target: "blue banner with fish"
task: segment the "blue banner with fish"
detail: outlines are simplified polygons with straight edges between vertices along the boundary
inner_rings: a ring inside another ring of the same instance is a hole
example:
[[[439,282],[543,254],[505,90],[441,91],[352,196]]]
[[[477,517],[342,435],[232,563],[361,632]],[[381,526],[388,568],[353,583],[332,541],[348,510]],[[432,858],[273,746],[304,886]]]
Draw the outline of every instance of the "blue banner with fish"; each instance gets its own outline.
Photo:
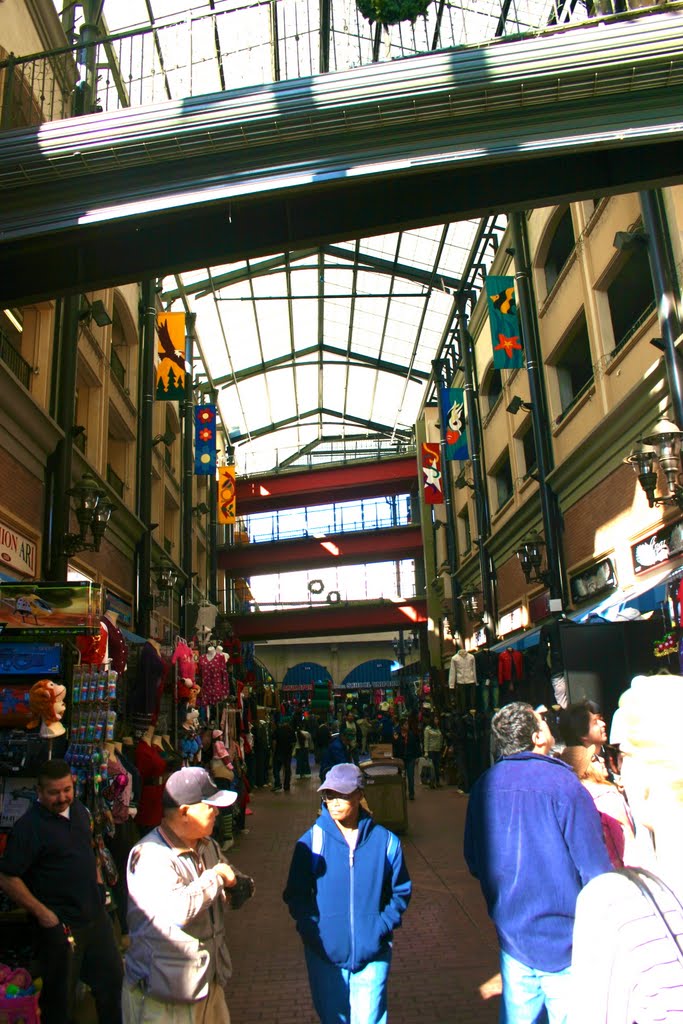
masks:
[[[524,367],[524,356],[513,277],[489,275],[486,280],[486,291],[492,341],[494,369],[515,369]]]

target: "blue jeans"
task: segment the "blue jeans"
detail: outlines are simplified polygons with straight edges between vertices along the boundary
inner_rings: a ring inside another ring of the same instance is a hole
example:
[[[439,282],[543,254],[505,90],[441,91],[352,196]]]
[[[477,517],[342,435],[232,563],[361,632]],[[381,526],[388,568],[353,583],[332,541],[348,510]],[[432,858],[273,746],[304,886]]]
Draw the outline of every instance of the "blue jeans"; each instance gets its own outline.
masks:
[[[409,797],[414,798],[415,792],[415,770],[416,760],[413,758],[405,760],[405,773],[407,781]]]
[[[547,972],[534,969],[525,965],[501,950],[500,956],[502,983],[502,995],[499,1024],[534,1024],[547,1021],[551,1024],[564,1024],[567,1020],[571,988],[571,976],[569,967],[559,972]]]
[[[310,988],[314,1006],[322,1024],[387,1024],[387,984],[391,958],[391,950],[381,954],[363,968],[355,972],[342,968],[322,959],[305,946],[305,954]]]

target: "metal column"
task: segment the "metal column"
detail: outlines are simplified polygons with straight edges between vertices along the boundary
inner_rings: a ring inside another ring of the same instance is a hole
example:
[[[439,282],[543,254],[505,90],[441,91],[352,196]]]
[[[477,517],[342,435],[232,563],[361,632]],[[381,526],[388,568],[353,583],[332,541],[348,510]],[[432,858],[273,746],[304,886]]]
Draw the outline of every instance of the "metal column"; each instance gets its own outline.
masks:
[[[152,486],[152,441],[154,386],[155,382],[156,322],[155,281],[150,279],[141,284],[141,309],[142,331],[138,446],[137,515],[146,527],[137,546],[136,557],[136,629],[141,636],[149,636],[152,605],[151,588],[151,555],[152,547],[151,524]]]
[[[545,479],[553,466],[553,457],[546,395],[541,371],[542,359],[530,267],[528,238],[524,213],[516,212],[509,215],[513,241],[517,297],[529,385],[532,423],[537,462],[540,501],[545,536],[550,598],[561,600],[563,609],[567,603],[565,589],[561,535],[561,516],[557,496]]]
[[[488,551],[487,542],[491,533],[491,520],[483,459],[482,434],[478,399],[476,393],[472,341],[468,328],[467,303],[469,299],[468,293],[459,293],[457,302],[459,347],[464,376],[464,396],[466,409],[470,458],[472,466],[475,504],[478,536],[475,540],[478,550],[484,610],[488,616],[490,629],[495,633],[497,626],[497,602],[494,581],[494,567]]]
[[[456,529],[452,493],[452,484],[450,466],[446,456],[446,426],[441,395],[442,388],[447,386],[445,371],[445,360],[436,358],[432,363],[434,378],[437,384],[437,392],[439,396],[440,444],[443,495],[446,518],[446,536],[449,570],[451,585],[451,595],[454,633],[456,631],[464,637],[464,620],[462,604],[459,599],[460,589],[459,582],[455,574],[457,559]]]
[[[189,632],[189,606],[192,602],[193,586],[193,514],[192,510],[194,473],[193,446],[193,424],[194,412],[193,389],[193,351],[195,314],[187,312],[185,318],[185,394],[182,410],[183,436],[182,441],[182,487],[181,510],[182,517],[181,540],[181,566],[184,576],[181,619],[181,629],[183,636],[187,637]]]
[[[676,343],[683,332],[681,322],[682,310],[681,295],[662,194],[661,190],[652,190],[639,193],[645,231],[647,238],[647,250],[656,297],[659,323],[661,328],[668,382],[672,405],[673,418],[679,429],[683,429],[683,394]]]

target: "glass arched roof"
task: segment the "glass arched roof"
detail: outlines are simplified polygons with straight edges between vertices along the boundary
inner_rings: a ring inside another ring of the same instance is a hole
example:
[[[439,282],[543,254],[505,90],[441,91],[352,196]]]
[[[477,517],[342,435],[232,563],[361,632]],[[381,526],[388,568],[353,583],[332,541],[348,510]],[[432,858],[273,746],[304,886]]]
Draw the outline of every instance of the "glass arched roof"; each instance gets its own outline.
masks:
[[[160,284],[165,307],[195,312],[198,352],[206,372],[194,371],[200,388],[216,388],[222,425],[233,446],[237,468],[243,474],[408,449],[429,382],[432,361],[442,348],[452,312],[454,294],[466,268],[477,274],[491,261],[506,218],[491,220],[488,244],[481,245],[480,221],[469,221],[364,238],[166,277]],[[121,102],[137,105],[334,71],[424,53],[437,48],[483,43],[499,36],[533,32],[553,24],[585,20],[593,10],[589,0],[432,0],[426,16],[385,29],[362,18],[353,0],[214,0],[192,8],[183,0],[83,0],[101,11],[103,32],[127,36],[108,48],[109,67],[99,67],[98,92],[117,91]],[[73,4],[54,0],[67,31],[78,31],[80,14]],[[481,249],[473,260],[475,240]]]

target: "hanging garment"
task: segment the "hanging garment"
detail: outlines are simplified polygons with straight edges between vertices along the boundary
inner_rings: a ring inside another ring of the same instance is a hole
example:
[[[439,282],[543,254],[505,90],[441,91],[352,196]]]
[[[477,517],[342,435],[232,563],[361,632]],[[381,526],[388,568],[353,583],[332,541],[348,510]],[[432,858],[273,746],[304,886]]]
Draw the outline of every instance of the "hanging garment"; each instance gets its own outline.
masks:
[[[106,614],[100,621],[107,634],[107,657],[111,664],[111,668],[121,675],[126,670],[128,659],[128,647],[122,632],[120,628]]]
[[[179,674],[182,679],[195,680],[197,668],[193,650],[189,647],[185,641],[181,640],[176,645],[171,660],[171,665],[178,665]]]
[[[201,691],[198,697],[198,704],[201,706],[209,704],[215,704],[229,696],[230,690],[226,658],[217,652],[211,660],[204,654],[200,659],[199,666],[201,681]]]
[[[166,770],[166,763],[160,751],[154,746],[140,740],[136,748],[135,757],[135,763],[141,778],[142,786],[137,818],[137,824],[151,829],[161,822],[162,812],[163,777]]]
[[[130,712],[138,724],[142,724],[155,722],[157,717],[160,697],[160,690],[163,684],[165,664],[157,647],[148,640],[143,647],[139,661],[137,676],[130,695]]]
[[[498,681],[501,686],[505,686],[510,690],[514,690],[517,683],[523,680],[524,676],[524,665],[522,652],[509,648],[500,653],[498,660]]]

